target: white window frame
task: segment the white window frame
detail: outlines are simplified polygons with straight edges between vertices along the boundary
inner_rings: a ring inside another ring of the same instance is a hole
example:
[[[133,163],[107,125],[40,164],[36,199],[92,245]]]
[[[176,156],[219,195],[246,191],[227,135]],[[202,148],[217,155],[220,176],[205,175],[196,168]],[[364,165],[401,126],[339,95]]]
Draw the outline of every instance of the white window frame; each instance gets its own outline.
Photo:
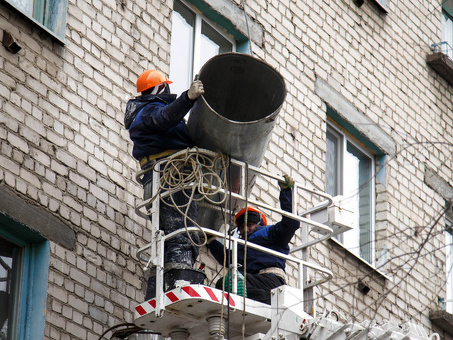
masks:
[[[443,42],[447,43],[440,45],[440,46],[442,53],[446,54],[451,59],[453,59],[453,49],[452,51],[453,45],[453,17],[446,9],[442,9],[442,42]]]
[[[345,175],[347,172],[346,165],[344,160],[347,153],[348,142],[371,160],[371,175],[370,182],[371,186],[370,191],[371,200],[370,209],[370,239],[371,245],[370,249],[371,255],[370,261],[360,256],[360,249],[348,249],[347,245],[342,241],[344,236],[354,231],[349,231],[336,237],[338,243],[354,255],[374,267],[376,258],[375,253],[375,208],[376,204],[375,187],[375,170],[376,162],[375,155],[365,148],[339,128],[328,122],[327,125],[327,130],[337,137],[341,145],[337,151],[338,152],[339,160],[337,167],[336,173],[338,177],[337,180],[337,191],[338,195],[344,195],[344,187]],[[360,234],[356,236],[360,237]]]
[[[445,246],[446,254],[446,295],[444,303],[446,312],[453,314],[453,234],[452,236],[453,230],[453,219],[447,215],[445,222],[445,236],[446,248]]]
[[[201,48],[202,24],[203,21],[213,28],[216,32],[232,44],[232,52],[236,51],[236,40],[232,36],[228,34],[224,28],[212,21],[203,14],[195,6],[184,0],[177,0],[189,9],[195,16],[194,28],[194,32],[193,53],[191,63],[192,70],[188,70],[189,74],[189,79],[194,79],[203,65],[200,65]],[[179,87],[183,87],[186,89],[190,86],[190,82],[189,84],[178,84]],[[170,66],[170,79],[173,80],[172,78],[171,63]],[[181,91],[171,91],[179,95]]]

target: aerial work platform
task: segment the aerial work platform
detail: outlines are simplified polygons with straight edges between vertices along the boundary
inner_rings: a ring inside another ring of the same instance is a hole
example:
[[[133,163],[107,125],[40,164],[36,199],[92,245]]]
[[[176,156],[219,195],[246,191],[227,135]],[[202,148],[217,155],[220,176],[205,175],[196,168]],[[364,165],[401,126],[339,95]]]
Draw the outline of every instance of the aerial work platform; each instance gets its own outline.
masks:
[[[135,308],[135,325],[161,333],[164,336],[169,337],[171,332],[179,328],[187,329],[192,339],[205,339],[208,335],[208,318],[223,312],[223,318],[229,321],[230,340],[242,335],[242,325],[244,321],[247,326],[245,335],[249,336],[258,333],[266,333],[271,327],[271,309],[269,305],[239,296],[235,294],[224,292],[222,296],[221,290],[202,285],[190,285],[174,289],[164,294],[164,317],[160,317],[156,308],[156,299],[146,301]]]

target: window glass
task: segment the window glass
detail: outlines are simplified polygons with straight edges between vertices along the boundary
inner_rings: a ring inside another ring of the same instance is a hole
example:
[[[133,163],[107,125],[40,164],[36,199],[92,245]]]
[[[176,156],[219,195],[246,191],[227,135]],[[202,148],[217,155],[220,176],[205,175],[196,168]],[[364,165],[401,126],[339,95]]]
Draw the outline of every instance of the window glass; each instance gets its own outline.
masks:
[[[327,132],[326,179],[326,191],[333,196],[342,195],[343,197],[342,203],[345,208],[354,212],[355,220],[353,229],[337,236],[337,239],[349,250],[366,261],[372,264],[374,260],[373,251],[373,245],[374,239],[373,235],[374,193],[374,159],[371,154],[359,147],[347,136],[340,131],[328,125]]]
[[[448,313],[453,314],[453,235],[452,237],[453,229],[453,221],[447,216],[445,229],[446,229],[445,235],[446,243],[446,291],[445,308]]]
[[[193,71],[192,67],[193,63],[194,33],[195,23],[195,14],[184,5],[178,1],[175,1],[172,22],[171,55],[170,63],[171,67],[170,78],[173,82],[171,85],[172,92],[179,94],[188,88],[188,83],[189,85],[192,78]]]
[[[232,43],[230,42],[203,20],[202,23],[201,40],[200,67],[204,65],[204,63],[214,56],[221,53],[232,52]]]
[[[172,21],[171,53],[170,60],[170,80],[174,81],[171,85],[171,92],[179,95],[184,91],[188,89],[195,76],[207,60],[220,53],[231,52],[235,50],[235,41],[231,37],[224,33],[222,29],[206,18],[197,10],[190,5],[181,1],[175,0]]]
[[[33,14],[33,0],[9,0],[9,2],[22,12],[27,15],[32,16]]]
[[[371,168],[371,159],[348,141],[346,154],[344,159],[345,165],[343,182],[345,199],[344,204],[349,207],[355,212],[356,222],[353,230],[351,230],[344,234],[343,244],[348,248],[368,262],[372,263],[371,252],[371,205],[372,201],[371,196],[371,181],[372,177]]]
[[[451,16],[445,11],[443,11],[442,14],[442,42],[446,42],[448,44],[441,45],[441,51],[448,56],[453,59],[453,53],[452,49],[453,45],[453,21]]]
[[[338,196],[341,192],[341,188],[340,186],[341,182],[339,179],[339,173],[341,170],[340,166],[341,162],[341,136],[338,134],[328,130],[327,133],[327,144],[326,167],[326,192],[332,196]]]
[[[0,321],[0,339],[17,339],[18,306],[20,301],[19,297],[20,293],[20,286],[23,256],[23,247],[15,244],[1,237],[0,238]]]
[[[67,0],[5,0],[21,12],[32,19],[36,22],[44,27],[58,38],[64,40],[66,24]]]

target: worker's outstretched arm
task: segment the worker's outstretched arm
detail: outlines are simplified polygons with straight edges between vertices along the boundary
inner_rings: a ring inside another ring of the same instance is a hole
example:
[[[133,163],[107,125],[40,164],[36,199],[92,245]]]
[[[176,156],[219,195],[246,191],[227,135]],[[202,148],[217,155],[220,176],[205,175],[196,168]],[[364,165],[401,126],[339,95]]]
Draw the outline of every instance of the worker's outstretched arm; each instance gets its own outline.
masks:
[[[164,96],[162,96],[162,100],[146,106],[141,111],[143,122],[151,129],[159,131],[165,131],[177,125],[184,117],[193,106],[198,97],[202,95],[204,92],[203,84],[199,80],[195,80],[191,85],[188,91],[183,92],[176,100],[167,105]]]
[[[291,218],[282,215],[282,220],[273,226],[268,228],[262,229],[255,233],[255,237],[261,237],[265,238],[268,242],[274,244],[287,245],[291,240],[297,230],[300,226],[300,222]],[[285,181],[279,181],[280,191],[280,197],[279,195],[281,209],[288,212],[292,212],[292,192],[294,185],[294,180],[286,174],[285,177]]]

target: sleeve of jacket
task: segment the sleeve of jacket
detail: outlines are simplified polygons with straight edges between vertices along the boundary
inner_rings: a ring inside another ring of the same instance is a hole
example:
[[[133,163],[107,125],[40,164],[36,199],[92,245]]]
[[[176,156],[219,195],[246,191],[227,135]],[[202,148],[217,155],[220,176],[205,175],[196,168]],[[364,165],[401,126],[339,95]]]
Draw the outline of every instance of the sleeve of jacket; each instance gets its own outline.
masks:
[[[168,105],[162,102],[154,102],[149,105],[146,105],[141,111],[143,121],[145,125],[152,129],[159,131],[166,131],[175,126],[180,122],[193,106],[195,102],[188,99],[187,95],[187,91],[185,91],[174,101]]]
[[[222,243],[217,240],[214,240],[207,245],[207,246],[213,256],[217,261],[219,264],[223,265],[224,259],[224,247]]]
[[[274,244],[278,244],[287,245],[291,240],[295,233],[298,229],[300,225],[299,221],[283,216],[281,221],[269,228],[268,232],[268,236]],[[280,203],[281,209],[288,212],[292,212],[292,189],[285,189],[280,191]]]

